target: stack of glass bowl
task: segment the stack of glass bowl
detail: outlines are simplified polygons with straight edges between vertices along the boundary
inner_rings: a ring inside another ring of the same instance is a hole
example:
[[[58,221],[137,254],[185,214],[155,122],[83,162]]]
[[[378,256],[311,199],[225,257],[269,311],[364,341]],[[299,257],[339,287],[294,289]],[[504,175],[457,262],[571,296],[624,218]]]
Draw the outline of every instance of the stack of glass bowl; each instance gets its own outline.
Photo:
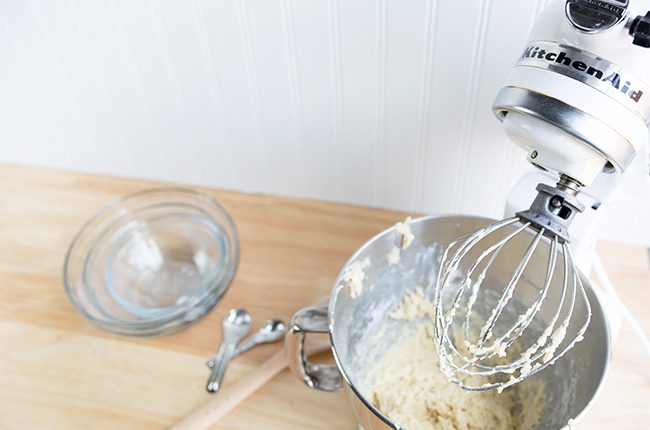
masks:
[[[69,298],[82,315],[97,326],[116,333],[131,335],[157,335],[171,332],[197,320],[213,308],[226,292],[236,272],[239,255],[237,230],[232,218],[221,204],[207,195],[189,190],[168,188],[149,190],[129,195],[107,206],[87,222],[73,240],[66,255],[64,266],[64,282]]]

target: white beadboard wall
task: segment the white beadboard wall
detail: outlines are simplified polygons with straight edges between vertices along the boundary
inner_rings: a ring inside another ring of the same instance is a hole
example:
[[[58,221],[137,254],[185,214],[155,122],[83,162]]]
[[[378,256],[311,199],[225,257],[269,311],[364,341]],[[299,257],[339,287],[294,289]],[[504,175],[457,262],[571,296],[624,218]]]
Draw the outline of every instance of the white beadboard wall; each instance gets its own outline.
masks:
[[[546,0],[485,0],[479,1],[389,0],[0,0],[0,161],[126,176],[434,213],[469,213],[500,217],[511,185],[528,167],[523,153],[506,139],[489,106],[520,51],[534,17]],[[643,231],[650,241],[650,228]]]

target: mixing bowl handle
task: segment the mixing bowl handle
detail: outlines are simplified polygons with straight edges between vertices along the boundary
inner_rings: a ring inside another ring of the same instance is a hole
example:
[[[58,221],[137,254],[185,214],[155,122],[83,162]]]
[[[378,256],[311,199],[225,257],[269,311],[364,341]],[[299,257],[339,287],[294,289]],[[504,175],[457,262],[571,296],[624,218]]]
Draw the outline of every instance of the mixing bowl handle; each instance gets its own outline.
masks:
[[[343,385],[343,379],[337,367],[333,365],[313,364],[308,361],[305,349],[305,340],[307,333],[318,333],[325,334],[329,333],[328,322],[328,312],[327,307],[308,307],[300,310],[293,316],[289,330],[286,336],[286,343],[289,366],[294,376],[302,381],[311,388],[326,391],[335,391],[341,389]]]

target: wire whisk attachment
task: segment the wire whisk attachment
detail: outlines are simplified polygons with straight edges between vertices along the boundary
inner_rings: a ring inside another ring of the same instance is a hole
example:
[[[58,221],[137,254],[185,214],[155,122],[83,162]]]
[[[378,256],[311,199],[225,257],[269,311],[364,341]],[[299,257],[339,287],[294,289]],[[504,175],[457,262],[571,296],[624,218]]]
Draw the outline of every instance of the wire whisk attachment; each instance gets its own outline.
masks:
[[[520,212],[514,217],[497,222],[451,243],[443,253],[434,298],[436,313],[434,330],[439,366],[448,379],[467,390],[476,391],[495,389],[499,391],[519,382],[553,364],[582,339],[591,318],[591,309],[581,276],[574,262],[568,242],[567,228],[574,216],[585,208],[575,196],[578,190],[564,186],[561,180],[557,187],[541,184],[537,187],[538,195],[529,210]]]

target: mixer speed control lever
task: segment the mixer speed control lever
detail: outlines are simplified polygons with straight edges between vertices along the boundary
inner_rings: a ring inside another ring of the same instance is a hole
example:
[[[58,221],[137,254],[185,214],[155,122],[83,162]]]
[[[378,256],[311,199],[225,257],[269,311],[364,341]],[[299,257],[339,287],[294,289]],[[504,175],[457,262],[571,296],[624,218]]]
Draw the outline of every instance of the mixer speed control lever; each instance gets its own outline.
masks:
[[[650,48],[650,11],[644,16],[640,15],[633,19],[630,24],[629,30],[629,34],[634,37],[633,43],[638,46],[646,48]]]

